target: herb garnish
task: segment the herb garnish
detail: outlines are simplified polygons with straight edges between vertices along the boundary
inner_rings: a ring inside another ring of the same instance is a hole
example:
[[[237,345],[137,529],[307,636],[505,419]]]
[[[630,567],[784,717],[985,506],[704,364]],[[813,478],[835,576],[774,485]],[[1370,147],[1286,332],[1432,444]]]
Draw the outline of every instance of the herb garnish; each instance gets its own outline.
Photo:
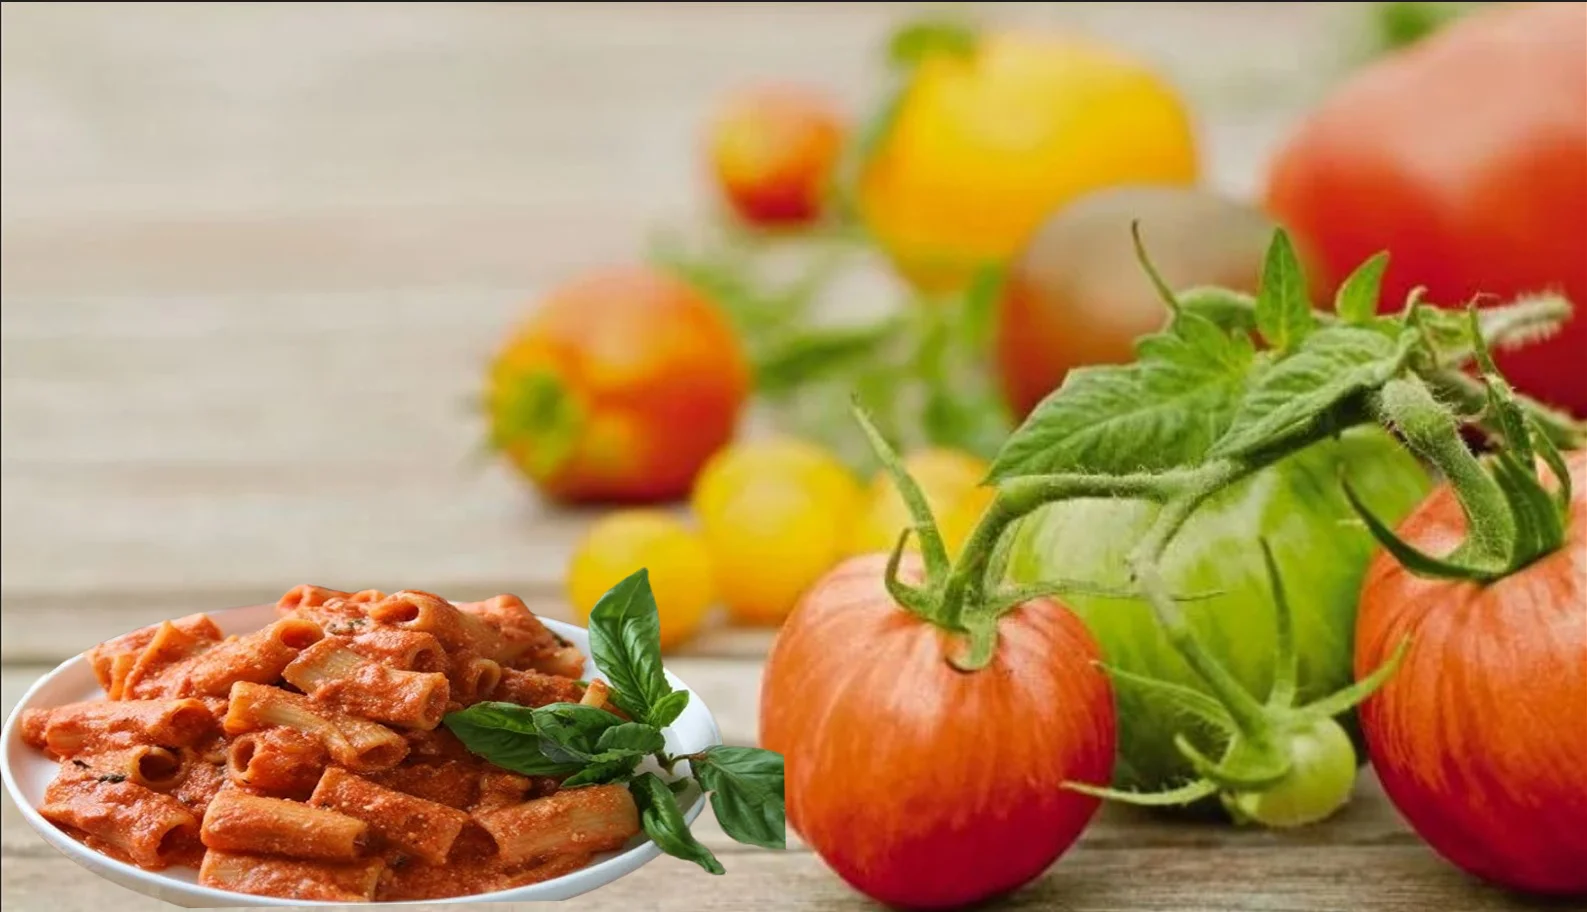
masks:
[[[713,854],[690,833],[677,797],[688,790],[688,780],[669,782],[638,767],[648,756],[669,773],[679,761],[688,761],[692,778],[711,795],[711,804],[724,831],[739,842],[775,849],[785,848],[784,766],[781,754],[757,748],[717,746],[692,754],[668,754],[662,729],[674,722],[688,705],[689,692],[674,689],[664,675],[659,643],[659,617],[647,570],[641,569],[606,592],[592,611],[589,630],[592,658],[610,686],[610,699],[634,721],[596,707],[571,702],[533,708],[498,702],[481,703],[445,717],[444,724],[474,753],[502,768],[532,776],[565,776],[563,788],[625,782],[636,800],[644,830],[664,852],[696,863],[713,875],[725,872]]]

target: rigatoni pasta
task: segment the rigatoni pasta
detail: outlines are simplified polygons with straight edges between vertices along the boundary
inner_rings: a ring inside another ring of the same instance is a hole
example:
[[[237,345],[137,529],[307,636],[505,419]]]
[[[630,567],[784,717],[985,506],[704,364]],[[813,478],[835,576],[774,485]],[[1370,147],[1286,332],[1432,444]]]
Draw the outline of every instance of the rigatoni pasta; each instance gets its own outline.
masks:
[[[289,858],[329,861],[350,861],[358,858],[368,840],[368,826],[361,820],[330,810],[294,801],[251,795],[239,789],[223,789],[208,806],[202,823],[201,838],[207,848],[230,852],[280,855]]]
[[[229,710],[224,722],[226,733],[234,735],[275,727],[289,728],[318,739],[324,746],[334,761],[359,770],[377,770],[396,765],[408,752],[407,742],[399,734],[379,724],[348,715],[305,696],[268,686],[239,682],[232,687]]]
[[[320,642],[306,649],[279,673],[281,677],[311,697],[347,714],[401,727],[431,730],[439,725],[449,699],[450,685],[446,676],[439,673],[404,671],[371,661],[351,649],[338,637]]]
[[[639,830],[638,811],[631,793],[621,785],[601,785],[560,791],[546,797],[488,812],[477,817],[478,824],[495,839],[500,857],[505,861],[524,861],[569,853],[606,851],[620,847]]]
[[[380,877],[386,866],[382,859],[373,858],[344,863],[329,863],[210,850],[206,853],[200,871],[199,884],[215,889],[313,902],[365,902],[375,899]]]
[[[390,845],[432,864],[444,864],[453,844],[470,818],[466,812],[386,788],[337,767],[327,769],[309,801],[310,807],[331,809],[365,822],[373,833]]]
[[[441,722],[445,712],[487,699],[533,706],[572,701],[607,708],[604,685],[583,685],[584,656],[548,629],[513,595],[459,605],[419,591],[340,590],[304,584],[281,596],[277,620],[255,633],[228,637],[204,614],[164,622],[109,640],[85,654],[108,699],[25,712],[19,723],[23,742],[63,762],[39,809],[44,817],[94,848],[152,870],[175,864],[198,865],[201,884],[228,891],[309,901],[421,900],[493,891],[556,877],[591,863],[594,854],[621,846],[640,831],[634,800],[620,785],[562,789],[558,777],[523,777],[472,755]]]

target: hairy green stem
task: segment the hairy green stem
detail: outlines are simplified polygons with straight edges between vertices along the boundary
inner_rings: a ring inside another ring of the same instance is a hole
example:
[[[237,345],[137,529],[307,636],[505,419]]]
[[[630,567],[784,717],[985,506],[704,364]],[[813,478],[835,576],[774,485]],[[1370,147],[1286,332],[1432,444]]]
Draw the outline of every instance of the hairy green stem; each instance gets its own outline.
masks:
[[[983,514],[966,541],[963,552],[955,563],[943,589],[942,616],[948,625],[960,627],[967,605],[980,605],[986,587],[996,585],[999,580],[987,580],[988,563],[999,541],[1011,523],[1050,502],[1091,497],[1126,497],[1162,501],[1178,492],[1190,476],[1187,471],[1161,474],[1143,473],[1119,476],[1083,474],[1060,474],[1017,477],[1002,483],[992,503]]]
[[[1449,481],[1468,519],[1468,537],[1460,550],[1485,564],[1502,565],[1507,559],[1517,534],[1516,522],[1502,489],[1461,439],[1455,419],[1435,398],[1423,382],[1415,378],[1398,378],[1386,384],[1377,396],[1377,406],[1383,420],[1399,430],[1409,446],[1439,469]]]
[[[1247,465],[1235,460],[1218,460],[1207,464],[1195,474],[1195,484],[1184,493],[1166,503],[1128,560],[1134,580],[1170,642],[1183,658],[1225,705],[1239,730],[1248,737],[1258,738],[1266,729],[1263,707],[1225,667],[1214,659],[1198,640],[1162,576],[1161,559],[1172,539],[1197,508],[1213,494],[1252,471]]]
[[[1430,371],[1421,375],[1437,397],[1454,405],[1462,415],[1472,415],[1480,412],[1486,407],[1488,400],[1487,390],[1479,380],[1460,370],[1451,368]],[[1516,402],[1537,424],[1539,430],[1561,449],[1575,449],[1587,444],[1587,423],[1575,419],[1568,415],[1522,395],[1515,394]],[[1483,422],[1486,429],[1492,432],[1499,430],[1484,418]]]

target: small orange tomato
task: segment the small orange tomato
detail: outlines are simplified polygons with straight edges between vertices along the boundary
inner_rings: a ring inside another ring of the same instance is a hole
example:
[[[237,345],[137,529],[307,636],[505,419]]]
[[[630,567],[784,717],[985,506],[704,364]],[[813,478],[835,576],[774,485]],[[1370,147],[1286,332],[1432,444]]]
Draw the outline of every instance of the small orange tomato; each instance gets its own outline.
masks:
[[[732,435],[749,387],[749,370],[739,341],[719,311],[684,282],[649,268],[633,267],[599,271],[555,290],[508,341],[491,367],[488,397],[493,443],[550,497],[566,501],[647,502],[685,496],[697,471]]]
[[[809,90],[789,87],[764,87],[742,92],[729,98],[709,128],[708,149],[710,163],[719,189],[735,213],[746,223],[761,226],[803,225],[818,219],[841,150],[843,131],[841,116],[827,100]]]

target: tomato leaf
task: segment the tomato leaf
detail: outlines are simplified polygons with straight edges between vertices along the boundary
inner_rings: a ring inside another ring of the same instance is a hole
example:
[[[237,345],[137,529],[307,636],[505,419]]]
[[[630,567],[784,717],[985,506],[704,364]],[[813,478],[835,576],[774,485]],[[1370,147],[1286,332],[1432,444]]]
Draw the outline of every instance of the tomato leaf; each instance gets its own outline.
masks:
[[[591,651],[595,664],[607,677],[614,703],[637,720],[650,722],[653,707],[673,692],[664,674],[659,645],[659,616],[646,569],[640,569],[620,582],[600,598],[591,613],[589,632]]]
[[[759,748],[715,746],[691,758],[691,767],[694,776],[705,790],[710,791],[712,807],[723,830],[736,841],[773,849],[784,849],[786,845],[786,829],[784,783],[784,760],[781,754]]]
[[[1215,286],[1197,286],[1179,292],[1176,297],[1182,314],[1189,314],[1203,317],[1225,331],[1255,331],[1255,302],[1250,296],[1243,293]]]
[[[1371,324],[1376,314],[1380,296],[1382,279],[1389,260],[1387,252],[1379,252],[1357,267],[1340,286],[1335,297],[1335,310],[1340,319],[1348,324],[1365,326]]]
[[[662,851],[679,858],[695,862],[711,874],[724,874],[725,870],[709,849],[698,842],[693,836],[679,806],[675,795],[665,782],[653,773],[646,772],[634,778],[628,785],[639,809],[641,824],[644,830]]]
[[[975,51],[977,34],[973,26],[963,20],[943,17],[930,17],[908,22],[896,30],[889,39],[887,57],[893,66],[905,69],[912,68],[934,55],[969,56]]]
[[[1312,333],[1295,353],[1275,364],[1258,378],[1242,400],[1228,430],[1206,454],[1213,458],[1243,455],[1272,442],[1280,434],[1319,417],[1347,397],[1382,384],[1398,370],[1410,340],[1408,332],[1399,345],[1382,333],[1357,327],[1331,326]]]
[[[549,758],[542,749],[542,741],[533,709],[513,704],[488,702],[477,704],[461,711],[448,714],[443,721],[448,730],[458,737],[469,751],[502,768],[528,776],[564,775],[578,771],[583,765],[583,760]]]
[[[1258,296],[1256,302],[1255,320],[1262,337],[1270,347],[1281,352],[1289,350],[1298,345],[1315,326],[1316,319],[1311,308],[1304,274],[1293,246],[1287,234],[1282,229],[1276,230],[1267,252]]]
[[[1230,424],[1254,365],[1254,350],[1247,336],[1226,333],[1210,320],[1195,313],[1181,311],[1171,330],[1145,337],[1137,343],[1138,362],[1130,365],[1090,367],[1071,371],[1060,388],[1045,399],[1009,439],[993,463],[990,480],[1071,470],[1118,474],[1175,467],[1199,461]]]

